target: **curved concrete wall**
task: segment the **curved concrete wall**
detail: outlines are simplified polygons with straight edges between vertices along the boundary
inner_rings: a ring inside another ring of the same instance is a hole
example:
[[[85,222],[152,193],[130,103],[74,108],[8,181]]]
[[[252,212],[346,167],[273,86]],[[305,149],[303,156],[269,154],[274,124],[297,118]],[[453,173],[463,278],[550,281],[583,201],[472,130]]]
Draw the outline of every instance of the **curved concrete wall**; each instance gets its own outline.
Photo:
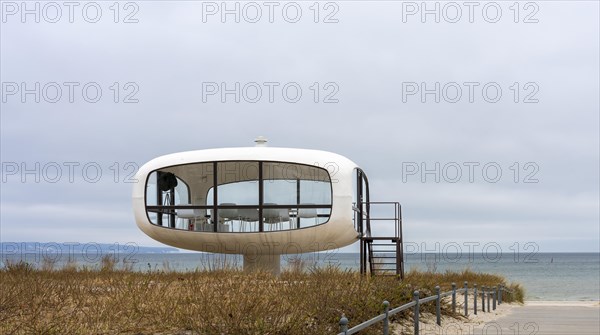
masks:
[[[343,156],[328,152],[313,150],[266,147],[212,149],[177,153],[155,158],[140,168],[136,176],[137,181],[133,188],[133,207],[136,223],[143,232],[157,241],[179,248],[199,251],[248,255],[300,253],[327,250],[342,247],[355,242],[358,238],[358,232],[354,229],[352,205],[354,169],[358,166]],[[310,227],[282,231],[238,233],[220,233],[179,230],[152,224],[148,219],[145,206],[145,184],[148,176],[152,171],[173,165],[232,160],[237,161],[270,161],[296,163],[325,167],[329,167],[332,186],[332,207],[330,219],[327,223]]]

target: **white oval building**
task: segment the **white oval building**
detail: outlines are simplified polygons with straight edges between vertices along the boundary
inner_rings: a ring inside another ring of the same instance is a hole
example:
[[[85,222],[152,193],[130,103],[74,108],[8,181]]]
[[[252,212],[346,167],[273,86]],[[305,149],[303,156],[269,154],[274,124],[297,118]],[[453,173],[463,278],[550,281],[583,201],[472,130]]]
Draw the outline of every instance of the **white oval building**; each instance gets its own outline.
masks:
[[[137,174],[133,192],[133,206],[136,223],[141,230],[153,239],[178,248],[215,253],[243,254],[245,269],[262,268],[279,273],[280,254],[295,254],[333,249],[361,241],[361,271],[366,272],[368,262],[371,273],[375,273],[374,258],[393,251],[373,249],[379,240],[395,242],[395,274],[402,274],[402,257],[400,207],[396,203],[395,234],[391,237],[376,237],[371,234],[368,182],[363,172],[354,162],[338,154],[314,150],[267,147],[264,140],[259,138],[255,147],[212,149],[177,153],[155,158],[141,167]],[[385,257],[381,256],[377,268],[381,269]]]

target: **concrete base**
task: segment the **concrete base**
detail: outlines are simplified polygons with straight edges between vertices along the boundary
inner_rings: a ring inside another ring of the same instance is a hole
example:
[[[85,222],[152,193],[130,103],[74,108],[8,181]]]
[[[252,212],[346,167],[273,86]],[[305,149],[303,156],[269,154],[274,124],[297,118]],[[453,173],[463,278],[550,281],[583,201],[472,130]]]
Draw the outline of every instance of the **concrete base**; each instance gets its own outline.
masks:
[[[279,254],[257,254],[248,255],[244,254],[243,257],[243,267],[244,271],[264,271],[273,273],[275,275],[280,275],[280,260],[281,258]]]

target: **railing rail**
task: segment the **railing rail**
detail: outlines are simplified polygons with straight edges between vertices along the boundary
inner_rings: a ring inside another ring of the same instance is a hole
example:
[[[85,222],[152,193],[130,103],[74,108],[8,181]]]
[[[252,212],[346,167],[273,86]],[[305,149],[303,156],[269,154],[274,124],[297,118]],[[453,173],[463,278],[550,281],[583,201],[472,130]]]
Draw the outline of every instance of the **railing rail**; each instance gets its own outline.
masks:
[[[340,330],[339,335],[347,335],[354,334],[378,323],[383,321],[383,335],[389,335],[389,318],[394,315],[402,311],[414,308],[413,323],[414,321],[414,334],[419,335],[419,327],[420,305],[431,302],[436,301],[436,323],[441,327],[441,302],[442,298],[452,296],[452,309],[456,313],[456,294],[461,292],[464,296],[464,315],[468,316],[468,305],[469,293],[468,282],[464,281],[464,288],[457,289],[455,283],[452,283],[452,290],[441,294],[439,285],[435,287],[436,294],[425,298],[419,298],[419,291],[413,291],[413,301],[390,310],[388,301],[383,302],[384,313],[353,327],[348,329],[349,320],[343,314],[339,322]],[[514,292],[501,285],[493,287],[488,287],[482,286],[478,292],[476,283],[473,287],[473,311],[476,316],[477,312],[477,302],[480,295],[482,300],[481,304],[482,312],[489,312],[496,309],[497,305],[502,304],[502,293],[514,294]],[[487,309],[485,307],[487,298]]]

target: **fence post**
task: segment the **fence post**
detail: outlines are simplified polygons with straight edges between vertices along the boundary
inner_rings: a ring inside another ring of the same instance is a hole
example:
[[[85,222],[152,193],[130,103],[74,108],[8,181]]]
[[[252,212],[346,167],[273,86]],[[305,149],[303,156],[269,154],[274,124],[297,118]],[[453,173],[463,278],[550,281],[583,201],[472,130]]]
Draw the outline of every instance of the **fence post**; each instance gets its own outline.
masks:
[[[348,328],[348,320],[345,316],[344,314],[343,314],[339,322],[340,330],[341,333],[347,334]]]
[[[465,289],[464,296],[464,313],[466,317],[468,314],[468,283],[466,280],[464,283],[464,291]]]
[[[492,287],[488,288],[487,295],[487,308],[488,312],[491,312],[490,303],[490,295],[492,288],[490,288]]]
[[[484,286],[482,286],[482,311],[485,312],[486,312],[485,303],[485,297],[486,287]]]
[[[454,283],[452,283],[452,303],[453,313],[456,313],[456,284]]]
[[[417,290],[418,291],[414,291],[413,296],[414,302],[415,300],[414,315],[414,335],[419,335],[419,291]]]
[[[501,289],[500,287],[502,286],[498,285],[496,288],[496,299],[497,305],[501,304],[499,302],[499,297]]]
[[[499,290],[498,300],[498,304],[502,304],[502,295],[503,287],[504,286],[500,285]]]
[[[477,315],[477,301],[478,297],[477,288],[477,284],[474,284],[474,314]]]
[[[435,288],[437,296],[436,303],[436,313],[437,325],[440,326],[441,326],[441,301],[440,288],[441,287],[437,286]]]
[[[496,287],[493,293],[493,310],[496,310],[496,306],[497,294],[498,290],[497,287]]]
[[[384,335],[388,335],[389,333],[389,303],[388,301],[384,301],[383,303],[384,307],[385,318],[383,321],[383,333]]]

